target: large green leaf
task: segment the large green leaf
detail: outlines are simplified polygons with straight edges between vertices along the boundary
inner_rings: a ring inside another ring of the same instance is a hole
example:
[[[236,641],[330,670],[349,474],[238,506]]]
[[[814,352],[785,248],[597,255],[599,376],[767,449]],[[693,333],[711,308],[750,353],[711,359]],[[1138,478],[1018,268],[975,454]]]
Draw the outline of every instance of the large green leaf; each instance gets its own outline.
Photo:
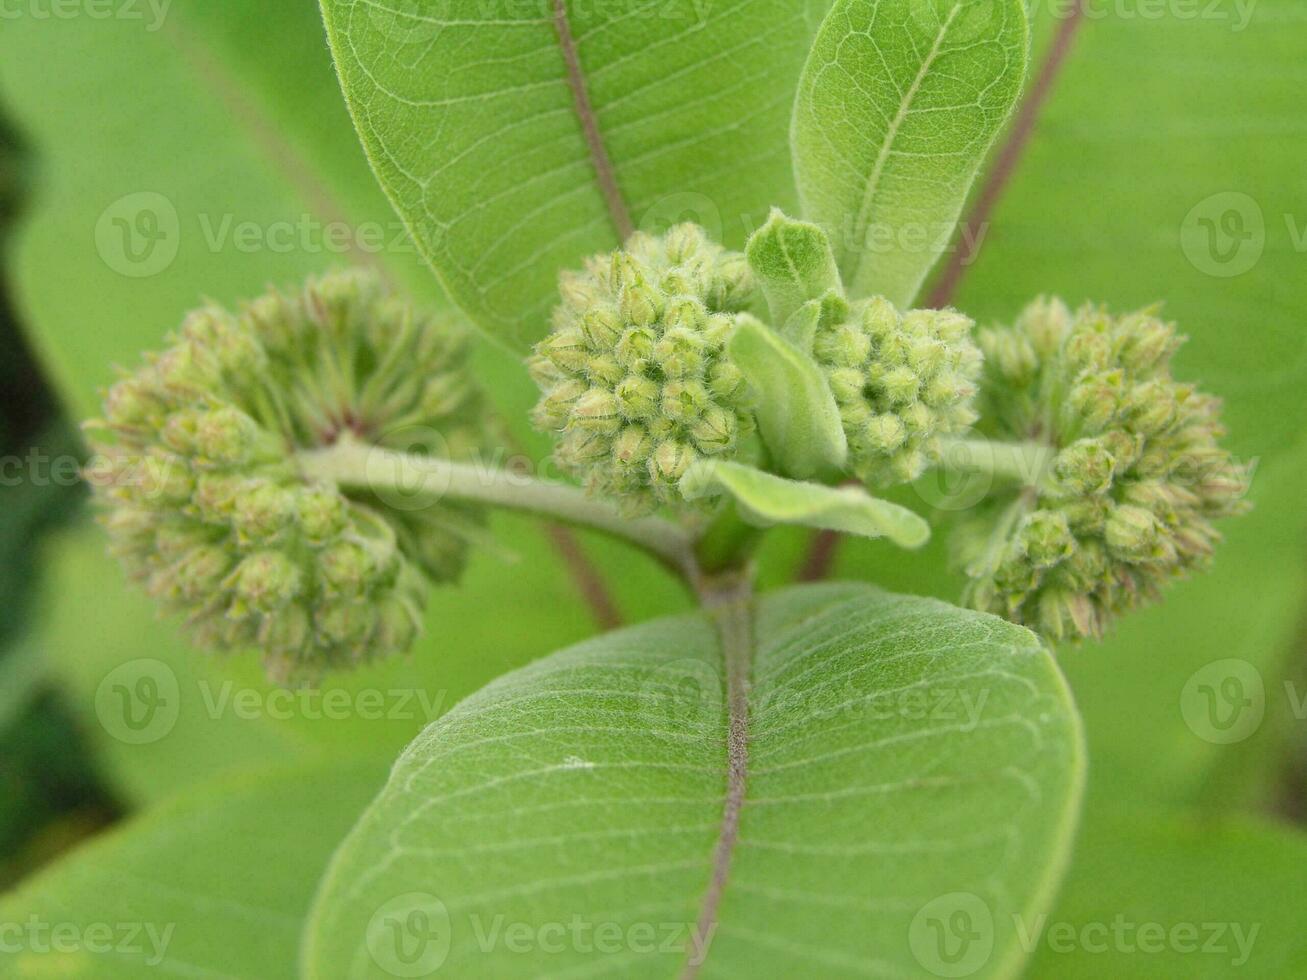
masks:
[[[329,36],[355,122],[382,183],[454,299],[491,333],[520,350],[547,330],[549,309],[556,301],[558,271],[619,243],[633,227],[656,231],[688,217],[738,248],[773,206],[791,207],[794,196],[785,136],[793,94],[815,22],[830,0],[736,0],[724,4],[683,0],[635,0],[627,3],[551,2],[492,4],[464,0],[386,5],[358,0],[322,0]]]
[[[757,641],[745,734],[731,724],[718,641],[706,618],[662,620],[584,644],[497,681],[428,729],[399,760],[386,789],[339,850],[320,894],[305,943],[305,967],[311,977],[382,976],[403,956],[411,968],[498,977],[618,972],[625,976],[669,977],[683,964],[691,936],[712,939],[701,976],[787,975],[816,968],[823,976],[916,975],[938,961],[932,931],[961,912],[993,924],[987,976],[1011,975],[1021,958],[1010,917],[1045,910],[1068,849],[1082,774],[1078,722],[1059,674],[1031,634],[990,617],[851,585],[796,589],[761,600],[753,626]],[[740,800],[737,839],[731,836],[733,801]],[[701,915],[717,893],[720,914]]]
[[[1244,660],[1264,677],[1267,714],[1281,708],[1287,657],[1294,655],[1307,583],[1307,516],[1300,491],[1307,477],[1307,445],[1302,436],[1302,392],[1307,373],[1307,276],[1285,216],[1296,216],[1301,229],[1302,117],[1297,90],[1281,81],[1301,74],[1307,25],[1295,0],[1260,0],[1246,25],[1231,6],[1215,18],[1106,18],[1085,23],[1013,181],[991,219],[984,246],[955,303],[982,322],[1011,319],[1034,295],[1058,293],[1072,303],[1102,301],[1123,312],[1160,300],[1190,340],[1177,357],[1177,374],[1223,397],[1230,444],[1243,459],[1260,461],[1250,494],[1256,508],[1249,516],[1225,522],[1213,570],[1169,589],[1164,604],[1127,617],[1110,640],[1058,651],[1085,717],[1091,757],[1101,778],[1090,787],[1090,797],[1129,794],[1181,801],[1208,799],[1215,806],[1238,804],[1260,780],[1280,773],[1279,744],[1268,725],[1244,741],[1220,745],[1193,732],[1181,712],[1181,699],[1190,678],[1213,661]],[[849,540],[835,575],[867,577],[898,591],[923,592],[956,601],[962,583],[944,572],[948,533],[940,526],[931,547],[887,562],[884,549]],[[1219,238],[1210,242],[1230,263],[1216,266],[1198,219],[1208,216],[1220,229],[1231,189],[1246,196],[1247,229],[1261,212],[1265,231],[1247,240]],[[895,499],[917,510],[945,496],[930,479]],[[1044,37],[1059,24],[1042,4]],[[1231,778],[1213,780],[1214,767]]]
[[[805,216],[824,226],[834,245],[846,286],[853,296],[883,295],[902,308],[911,304],[930,268],[947,245],[975,175],[1016,101],[1025,74],[1029,27],[1023,0],[837,0],[820,29],[802,76],[794,112],[792,137],[795,171]]]
[[[1075,980],[1110,976],[1116,980],[1152,980],[1157,977],[1221,980],[1231,977],[1286,978],[1307,974],[1307,937],[1302,928],[1303,867],[1307,866],[1307,836],[1257,821],[1213,821],[1126,807],[1089,821],[1078,844],[1076,861],[1052,913],[1046,919],[1029,921],[1024,935],[1038,949],[1027,975],[1032,980]]]
[[[133,980],[154,975],[280,980],[294,977],[299,934],[318,879],[333,850],[384,780],[385,764],[340,757],[317,767],[271,768],[205,784],[70,854],[0,901],[0,921],[7,923],[0,969],[9,978],[82,978],[93,980]]]

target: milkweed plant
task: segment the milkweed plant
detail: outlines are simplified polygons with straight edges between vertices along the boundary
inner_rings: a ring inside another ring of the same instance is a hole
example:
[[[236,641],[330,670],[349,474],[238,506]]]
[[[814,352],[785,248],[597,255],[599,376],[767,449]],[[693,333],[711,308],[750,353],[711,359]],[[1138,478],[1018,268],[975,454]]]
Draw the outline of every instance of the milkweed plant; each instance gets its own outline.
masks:
[[[664,834],[685,880],[627,878],[595,901],[622,900],[648,887],[648,902],[687,907],[686,969],[753,963],[749,935],[766,932],[797,948],[812,940],[807,912],[776,922],[748,903],[771,893],[816,896],[856,871],[877,913],[830,899],[835,934],[859,919],[843,965],[925,953],[911,913],[940,895],[978,893],[991,911],[1036,909],[1062,864],[1080,783],[1077,722],[1051,652],[1085,655],[1119,620],[1213,562],[1223,520],[1244,511],[1250,473],[1222,444],[1221,402],[1172,366],[1185,337],[1160,305],[1136,309],[1036,295],[995,323],[917,299],[943,244],[876,251],[867,245],[872,228],[958,217],[984,158],[1019,98],[1030,35],[1023,3],[838,0],[818,30],[798,79],[788,148],[793,170],[747,238],[695,220],[633,224],[619,196],[629,173],[608,154],[564,3],[537,30],[561,46],[559,89],[576,103],[569,128],[617,231],[606,246],[573,250],[567,226],[532,254],[572,258],[546,269],[553,297],[507,311],[466,269],[494,269],[495,255],[458,254],[455,234],[427,235],[432,199],[493,222],[492,190],[441,184],[442,150],[384,97],[394,77],[384,29],[345,0],[323,4],[342,83],[378,175],[453,299],[442,313],[410,300],[375,269],[333,269],[232,306],[206,302],[106,390],[102,416],[85,426],[97,458],[88,471],[102,525],[125,572],[206,651],[259,651],[274,682],[309,686],[374,661],[440,648],[440,627],[423,612],[433,590],[456,590],[468,560],[493,541],[492,511],[507,509],[606,535],[651,555],[696,596],[704,612],[596,640],[491,686],[415,742],[325,878],[302,954],[323,976],[373,942],[366,900],[428,891],[440,897],[456,955],[469,938],[458,916],[495,888],[530,890],[543,864],[561,881],[609,881],[603,870],[490,842],[481,858],[472,825],[509,821],[518,836]],[[955,607],[842,583],[759,593],[754,568],[771,531],[786,527],[882,540],[881,562],[943,534],[965,584]],[[1016,717],[1048,758],[1027,771],[1022,740],[886,726],[886,717],[822,713],[835,676],[849,705],[970,677],[1015,678],[992,732]],[[493,466],[515,420],[498,417],[468,354],[511,319],[534,400],[529,423],[552,443],[552,479]],[[886,884],[856,840],[887,834],[889,852],[915,836],[964,843],[982,825],[1015,842],[1011,854],[978,845],[953,864],[918,866]],[[863,799],[857,759],[883,742],[903,749],[867,762],[869,778],[917,788],[974,785],[973,773],[1021,772],[1026,790],[986,803],[940,788],[936,803]],[[666,664],[689,658],[706,670],[710,709],[668,729],[638,707]],[[434,32],[422,70],[433,114],[458,90],[453,74],[514,57],[511,37],[476,54]],[[777,854],[756,841],[788,832],[762,796],[808,808],[804,833],[843,842],[846,868]],[[966,509],[926,508],[910,487],[938,477],[981,479],[986,493]],[[681,855],[673,800],[699,795],[710,832]],[[417,828],[422,846],[460,859],[388,863],[382,843]],[[648,796],[650,811],[627,827],[606,804],[567,810],[570,793],[585,801]],[[548,919],[568,911],[561,884],[518,913]],[[590,776],[559,791],[531,776],[552,766]],[[567,765],[546,760],[554,727],[575,733]],[[484,746],[520,732],[537,740],[507,760]],[[472,772],[504,784],[486,805]],[[615,774],[628,764],[645,773],[642,793]],[[663,190],[703,183],[689,171],[672,176]],[[467,975],[503,974],[466,959]],[[823,769],[818,750],[850,761]],[[411,173],[438,174],[415,192]],[[990,946],[1015,943],[999,926]]]

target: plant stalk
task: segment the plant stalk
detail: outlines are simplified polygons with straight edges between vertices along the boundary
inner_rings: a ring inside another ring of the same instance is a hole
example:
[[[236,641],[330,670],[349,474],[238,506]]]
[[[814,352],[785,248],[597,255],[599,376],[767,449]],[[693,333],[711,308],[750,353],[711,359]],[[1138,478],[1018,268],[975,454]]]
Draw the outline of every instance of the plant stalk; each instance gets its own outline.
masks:
[[[343,438],[330,448],[298,452],[296,461],[306,476],[373,493],[386,502],[415,508],[445,499],[477,503],[522,512],[584,528],[599,531],[639,547],[685,578],[694,577],[694,549],[690,535],[678,525],[657,517],[629,518],[608,501],[592,498],[578,488],[496,468],[403,453]]]

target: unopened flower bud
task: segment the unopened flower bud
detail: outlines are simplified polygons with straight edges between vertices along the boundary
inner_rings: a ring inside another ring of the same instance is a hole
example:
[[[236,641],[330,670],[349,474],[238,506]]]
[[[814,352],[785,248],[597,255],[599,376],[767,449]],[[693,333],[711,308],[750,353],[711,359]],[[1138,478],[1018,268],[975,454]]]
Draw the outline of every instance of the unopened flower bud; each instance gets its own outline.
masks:
[[[566,274],[560,282],[563,303],[554,311],[553,333],[537,346],[538,356],[547,359],[554,371],[532,370],[543,394],[532,416],[535,424],[557,435],[555,458],[593,492],[617,495],[623,510],[633,514],[684,501],[675,480],[701,455],[734,452],[740,433],[751,431],[748,385],[741,371],[729,360],[725,348],[751,290],[747,263],[711,243],[700,228],[679,225],[660,238],[637,232],[621,251],[589,260],[583,272]]]
[[[428,433],[431,448],[464,459],[484,443],[486,428],[478,393],[467,381],[467,348],[457,327],[415,311],[389,294],[373,273],[349,272],[317,278],[295,293],[270,292],[234,314],[209,306],[189,316],[167,350],[115,385],[106,397],[106,422],[87,427],[92,446],[114,468],[93,484],[115,552],[129,572],[171,610],[183,613],[195,642],[215,648],[262,644],[268,670],[280,679],[312,678],[326,670],[398,652],[412,633],[392,628],[385,642],[354,643],[309,625],[320,607],[345,591],[365,609],[399,596],[420,609],[424,591],[412,584],[433,569],[408,556],[443,551],[440,578],[455,578],[464,563],[467,537],[454,523],[385,509],[371,494],[304,482],[296,451],[321,449],[344,437],[415,452],[413,433]],[[479,518],[470,507],[457,518],[465,525]]]
[[[1033,303],[1011,330],[988,330],[981,338],[988,357],[982,390],[984,416],[999,422],[995,437],[1019,442],[1036,437],[1056,452],[1049,478],[997,495],[961,527],[956,538],[958,557],[971,578],[966,597],[971,604],[1038,628],[1053,640],[1101,635],[1118,615],[1158,595],[1167,581],[1205,566],[1217,536],[1212,520],[1238,511],[1240,477],[1246,473],[1217,442],[1222,433],[1215,401],[1170,378],[1169,357],[1180,344],[1172,329],[1149,311],[1118,318],[1091,306],[1073,315],[1056,300]],[[1233,477],[1209,488],[1183,474],[1188,461],[1198,460]],[[991,543],[994,533],[1009,535],[1012,547]],[[977,561],[975,541],[987,542],[980,554],[1001,556]],[[1019,366],[1012,353],[1021,350]]]

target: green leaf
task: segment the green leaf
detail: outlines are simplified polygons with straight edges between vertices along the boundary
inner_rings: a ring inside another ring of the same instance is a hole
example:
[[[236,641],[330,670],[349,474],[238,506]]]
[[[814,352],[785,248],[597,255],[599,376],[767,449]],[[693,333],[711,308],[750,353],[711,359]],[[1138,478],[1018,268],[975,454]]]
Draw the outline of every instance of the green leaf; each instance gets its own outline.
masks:
[[[1268,978],[1301,976],[1307,967],[1307,940],[1301,922],[1302,869],[1307,862],[1307,837],[1288,829],[1248,819],[1221,821],[1125,807],[1088,823],[1077,846],[1077,859],[1051,915],[1027,924],[1026,934],[1038,947],[1027,976],[1032,980],[1095,980],[1108,976],[1122,980],[1151,980],[1162,977],[1220,980],[1233,976]]]
[[[793,344],[753,317],[742,317],[728,342],[728,352],[753,387],[757,397],[756,415],[763,440],[777,469],[790,477],[808,478],[842,467],[848,454],[847,440],[833,394],[816,363]]]
[[[791,134],[795,171],[805,216],[827,228],[848,290],[854,298],[882,294],[901,309],[911,306],[928,271],[948,244],[973,179],[1018,98],[1027,65],[1028,23],[1023,0],[837,0],[819,31],[800,83]]]
[[[795,198],[785,139],[789,107],[814,24],[830,0],[748,0],[727,4],[680,0],[636,3],[379,4],[345,0],[323,0],[329,38],[352,113],[374,168],[422,250],[457,303],[493,335],[520,351],[546,333],[560,270],[579,266],[585,256],[617,247],[633,227],[657,232],[680,220],[695,220],[719,240],[738,248],[772,205],[791,207]]]
[[[310,975],[369,977],[393,961],[396,937],[427,966],[456,975],[505,977],[610,971],[633,977],[667,977],[678,973],[691,935],[711,938],[702,976],[861,975],[918,975],[934,959],[930,921],[959,891],[974,895],[975,914],[992,923],[990,965],[975,976],[1010,976],[1021,957],[1010,917],[1044,911],[1067,852],[1082,772],[1077,718],[1056,668],[1031,634],[1003,622],[936,603],[845,585],[792,590],[760,600],[753,625],[757,646],[748,693],[747,752],[737,840],[728,835],[728,719],[721,652],[713,629],[701,615],[663,620],[585,643],[497,681],[431,727],[400,758],[387,787],[335,855],[306,934],[304,967]],[[699,918],[725,873],[719,915]],[[406,923],[433,926],[425,935],[394,933]],[[642,945],[650,928],[660,940],[650,951]]]
[[[809,301],[818,300],[829,292],[843,294],[839,273],[830,243],[825,233],[816,225],[791,219],[778,209],[773,209],[767,223],[750,238],[746,250],[749,263],[760,283],[767,299],[772,323],[784,326]]]
[[[89,980],[136,980],[147,975],[210,976],[272,980],[295,977],[299,932],[319,877],[332,852],[384,780],[385,764],[342,757],[317,767],[274,768],[208,783],[101,837],[50,866],[0,902],[0,921],[7,923],[4,974],[12,978],[85,978]]]
[[[749,518],[764,525],[793,524],[836,531],[872,538],[885,537],[904,548],[919,548],[930,539],[930,527],[921,517],[901,506],[872,497],[858,487],[832,487],[789,480],[737,463],[714,461],[701,461],[690,468],[680,482],[682,491],[688,499],[728,493]]]

